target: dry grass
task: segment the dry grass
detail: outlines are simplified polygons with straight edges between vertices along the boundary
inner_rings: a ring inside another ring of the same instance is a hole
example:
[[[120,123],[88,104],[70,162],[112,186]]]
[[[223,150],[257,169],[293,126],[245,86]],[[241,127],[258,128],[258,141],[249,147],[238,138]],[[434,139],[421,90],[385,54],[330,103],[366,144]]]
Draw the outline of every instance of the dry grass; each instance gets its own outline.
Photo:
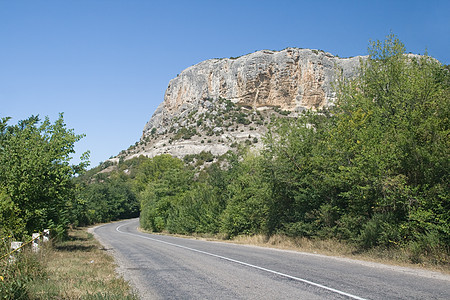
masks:
[[[312,239],[301,237],[290,237],[280,234],[276,234],[269,237],[262,235],[255,235],[251,236],[245,235],[241,235],[229,240],[227,235],[223,234],[211,235],[213,234],[194,234],[189,236],[177,234],[151,232],[140,229],[143,232],[155,234],[165,234],[179,237],[213,241],[218,241],[230,243],[250,245],[302,252],[332,256],[342,257],[346,258],[406,267],[423,269],[440,272],[446,274],[450,274],[450,257],[442,252],[438,260],[435,256],[423,254],[420,258],[420,262],[412,263],[414,254],[410,250],[402,248],[394,249],[387,249],[375,248],[365,251],[361,251],[354,245],[333,239]]]
[[[317,240],[305,238],[292,238],[282,235],[277,234],[268,238],[262,235],[246,236],[239,236],[233,239],[232,242],[261,246],[272,247],[280,249],[292,250],[305,252],[322,254],[326,255],[343,256],[352,255],[356,250],[356,248],[350,245],[341,243],[340,241],[330,239],[326,240]]]
[[[82,229],[70,230],[68,241],[56,243],[51,247],[43,251],[45,257],[43,259],[47,275],[47,279],[43,281],[37,281],[30,287],[30,294],[37,299],[138,299],[132,292],[127,282],[117,276],[115,272],[116,266],[114,260],[105,250],[93,236]]]
[[[379,249],[375,248],[367,251],[359,251],[356,246],[336,240],[330,239],[325,240],[302,238],[293,238],[282,235],[274,235],[269,238],[263,235],[255,235],[253,236],[238,236],[228,242],[251,245],[304,252],[355,259],[414,268],[421,268],[441,272],[446,274],[450,274],[450,266],[448,257],[442,257],[438,263],[434,257],[423,256],[420,263],[411,263],[411,253],[406,249]]]

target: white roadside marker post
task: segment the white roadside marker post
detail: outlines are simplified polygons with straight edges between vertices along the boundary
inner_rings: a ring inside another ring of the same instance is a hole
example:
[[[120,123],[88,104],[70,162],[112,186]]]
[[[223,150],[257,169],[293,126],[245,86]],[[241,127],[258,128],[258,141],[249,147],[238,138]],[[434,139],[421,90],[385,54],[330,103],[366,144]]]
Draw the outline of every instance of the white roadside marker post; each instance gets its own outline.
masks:
[[[21,242],[20,242],[15,241],[11,242],[11,251],[19,252],[21,251],[21,247],[23,243]],[[14,263],[16,260],[15,256],[12,253],[9,257],[9,261],[10,263]]]
[[[32,251],[36,253],[39,252],[40,248],[39,246],[40,240],[40,233],[33,233],[32,236]]]
[[[46,229],[44,230],[43,231],[43,241],[44,243],[49,241],[50,237],[50,229]]]

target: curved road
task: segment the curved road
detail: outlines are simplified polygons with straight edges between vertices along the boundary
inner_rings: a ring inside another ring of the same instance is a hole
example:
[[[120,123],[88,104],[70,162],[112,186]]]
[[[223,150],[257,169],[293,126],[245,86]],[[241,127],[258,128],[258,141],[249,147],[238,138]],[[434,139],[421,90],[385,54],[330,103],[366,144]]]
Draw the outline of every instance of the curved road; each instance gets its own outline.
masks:
[[[106,248],[113,250],[125,278],[131,281],[143,299],[450,299],[450,276],[434,272],[390,266],[334,257],[250,246],[205,241],[142,233],[137,230],[140,220],[134,219],[100,226],[92,230]]]

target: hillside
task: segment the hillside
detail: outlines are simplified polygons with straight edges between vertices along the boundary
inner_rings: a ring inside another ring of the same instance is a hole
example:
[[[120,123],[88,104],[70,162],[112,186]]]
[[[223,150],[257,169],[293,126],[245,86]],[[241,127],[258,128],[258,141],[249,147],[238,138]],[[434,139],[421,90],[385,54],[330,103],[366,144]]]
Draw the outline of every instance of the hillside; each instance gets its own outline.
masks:
[[[340,58],[320,50],[289,48],[281,51],[260,51],[236,58],[213,59],[201,62],[184,70],[175,78],[171,80],[165,93],[164,100],[144,127],[141,140],[111,160],[116,163],[119,159],[127,159],[142,155],[150,157],[166,153],[178,157],[198,154],[202,152],[211,152],[214,156],[221,155],[234,148],[240,143],[244,143],[260,147],[261,137],[265,134],[272,115],[288,115],[294,117],[300,112],[306,109],[318,109],[333,105],[336,96],[333,86],[341,74],[345,78],[352,78],[356,76],[356,71],[362,57]]]

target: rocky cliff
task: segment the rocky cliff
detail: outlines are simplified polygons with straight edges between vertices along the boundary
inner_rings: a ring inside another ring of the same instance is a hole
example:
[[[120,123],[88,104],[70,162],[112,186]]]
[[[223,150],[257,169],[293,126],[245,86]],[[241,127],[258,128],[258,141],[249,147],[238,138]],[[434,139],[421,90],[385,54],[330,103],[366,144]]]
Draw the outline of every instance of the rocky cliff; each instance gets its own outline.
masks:
[[[325,52],[317,50],[289,48],[281,51],[272,51],[264,50],[236,58],[213,59],[205,61],[188,68],[180,73],[177,77],[171,80],[165,94],[164,100],[144,129],[144,136],[153,128],[160,128],[164,123],[183,111],[197,106],[205,101],[221,98],[228,99],[239,105],[253,108],[268,107],[278,107],[284,110],[292,111],[312,108],[316,109],[333,103],[335,96],[333,86],[338,72],[342,72],[344,77],[353,77],[359,64],[359,57],[347,58],[339,58]]]
[[[265,130],[271,111],[284,115],[292,112],[292,116],[305,109],[317,109],[334,104],[335,97],[334,86],[339,73],[347,79],[355,76],[362,57],[340,58],[319,50],[288,48],[281,51],[272,51],[264,50],[236,58],[213,59],[201,62],[184,70],[175,78],[170,81],[162,102],[144,128],[141,141],[123,153],[127,158],[142,154],[149,156],[167,153],[180,157],[205,151],[218,155],[230,150],[232,145],[237,142],[258,143]]]

